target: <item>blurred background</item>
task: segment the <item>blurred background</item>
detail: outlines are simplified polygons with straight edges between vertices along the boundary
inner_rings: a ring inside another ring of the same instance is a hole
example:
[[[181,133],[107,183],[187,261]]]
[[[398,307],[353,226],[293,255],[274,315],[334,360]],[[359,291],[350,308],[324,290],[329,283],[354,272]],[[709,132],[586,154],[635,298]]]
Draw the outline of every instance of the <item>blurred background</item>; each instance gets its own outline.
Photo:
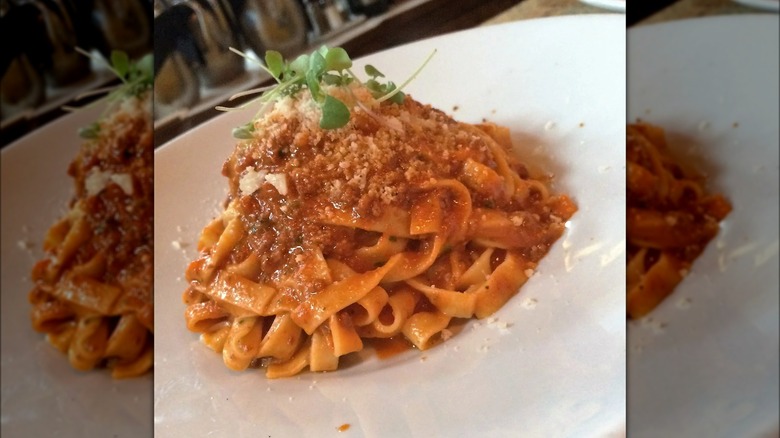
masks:
[[[95,97],[77,99],[87,92],[110,85],[117,80],[106,66],[76,52],[76,47],[109,57],[111,50],[123,50],[136,59],[155,49],[155,128],[160,131],[161,139],[157,144],[215,115],[213,108],[238,91],[258,86],[270,79],[258,66],[228,51],[232,46],[252,56],[274,49],[290,57],[325,44],[345,47],[353,58],[415,40],[472,27],[518,4],[520,0],[298,0],[0,0],[0,28],[4,47],[0,61],[0,81],[2,100],[0,104],[0,145],[5,146],[29,132],[63,115],[62,105],[83,106]]]
[[[81,106],[89,102],[88,98],[75,100],[82,94],[118,82],[114,74],[109,71],[104,63],[96,61],[77,52],[76,47],[110,59],[111,50],[123,50],[134,60],[152,51],[152,0],[0,0],[0,34],[4,43],[0,58],[0,144],[4,145],[64,114],[63,105]]]
[[[258,66],[228,51],[228,47],[234,47],[251,56],[263,55],[267,49],[275,49],[290,58],[324,44],[344,47],[353,58],[421,39],[478,26],[549,16],[589,13],[626,12],[627,26],[701,15],[741,13],[756,11],[734,0],[662,0],[651,2],[634,2],[627,8],[624,0],[197,0],[0,0],[0,34],[4,43],[0,64],[0,148],[63,114],[62,105],[82,106],[96,97],[76,99],[86,92],[116,83],[116,79],[104,64],[78,54],[75,47],[108,57],[112,49],[124,50],[134,59],[155,50],[155,143],[159,146],[179,134],[219,114],[213,107],[223,104],[235,93],[268,83],[271,79]]]

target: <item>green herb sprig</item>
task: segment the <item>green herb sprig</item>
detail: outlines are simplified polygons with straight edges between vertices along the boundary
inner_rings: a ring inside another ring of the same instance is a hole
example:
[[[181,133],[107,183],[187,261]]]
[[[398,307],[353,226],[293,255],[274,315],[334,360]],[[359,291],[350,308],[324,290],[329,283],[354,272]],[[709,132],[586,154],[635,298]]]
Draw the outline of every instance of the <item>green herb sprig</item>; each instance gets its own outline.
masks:
[[[365,72],[371,77],[365,84],[367,88],[371,91],[373,96],[379,100],[384,98],[384,96],[388,96],[387,100],[398,104],[402,104],[405,96],[403,92],[401,92],[391,80],[385,83],[378,82],[377,78],[385,78],[384,74],[371,65],[366,65]]]
[[[108,92],[106,96],[90,104],[90,106],[104,99],[109,102],[113,103],[125,98],[138,96],[153,86],[154,77],[153,68],[153,57],[150,53],[135,62],[131,61],[126,53],[118,50],[112,51],[110,62],[100,55],[95,55],[80,48],[76,47],[77,51],[83,55],[103,63],[107,66],[122,83],[117,86],[96,89],[76,96],[75,100],[80,100],[87,97]],[[100,122],[96,122],[79,130],[79,135],[83,138],[96,138],[100,131]],[[76,110],[77,108],[64,105],[63,109],[70,111]],[[110,110],[108,106],[104,113]]]
[[[346,104],[323,90],[323,85],[345,87],[354,82],[362,83],[352,71],[352,61],[344,48],[323,46],[309,54],[303,54],[291,61],[286,61],[278,51],[268,50],[265,55],[265,64],[231,47],[230,50],[237,54],[257,63],[274,78],[276,84],[269,87],[245,91],[232,96],[229,100],[250,94],[263,93],[259,97],[234,108],[219,106],[215,109],[225,111],[241,109],[258,101],[264,104],[258,112],[260,114],[265,105],[285,96],[291,96],[305,89],[309,91],[313,99],[322,111],[319,126],[323,129],[336,129],[344,126],[350,121],[350,111]],[[386,100],[399,104],[403,103],[405,95],[401,90],[419,73],[435,54],[435,49],[412,76],[399,88],[392,81],[383,82],[379,79],[385,76],[372,65],[366,65],[365,71],[369,78],[364,84],[379,102]],[[240,139],[251,139],[254,134],[254,123],[252,121],[233,130],[233,137]]]

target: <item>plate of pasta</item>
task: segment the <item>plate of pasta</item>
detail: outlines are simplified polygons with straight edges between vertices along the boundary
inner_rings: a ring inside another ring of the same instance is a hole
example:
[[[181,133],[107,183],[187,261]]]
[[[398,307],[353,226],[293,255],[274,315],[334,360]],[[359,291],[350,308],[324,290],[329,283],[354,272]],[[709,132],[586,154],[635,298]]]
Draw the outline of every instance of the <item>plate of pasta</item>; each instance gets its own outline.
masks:
[[[692,264],[678,257],[667,258],[664,250],[658,259],[673,263],[666,280],[675,285],[666,298],[644,308],[638,300],[635,309],[641,317],[628,323],[629,392],[629,433],[633,436],[771,436],[778,431],[778,268],[778,146],[778,17],[774,16],[737,16],[687,20],[629,29],[628,120],[653,143],[698,174],[693,190],[701,190],[709,217],[692,231],[712,240],[702,248],[695,248]],[[713,200],[721,206],[709,211]]]
[[[143,251],[141,241],[151,245],[151,194],[141,188],[151,188],[151,113],[141,97],[132,97],[123,104],[95,104],[72,112],[2,149],[2,426],[3,436],[91,436],[108,434],[134,436],[151,432],[152,387],[151,364],[151,248]],[[136,212],[128,217],[135,225],[110,223],[116,205]],[[119,277],[132,283],[139,289],[128,293],[130,286],[116,282]],[[118,144],[129,154],[116,150],[115,161],[108,157]],[[106,176],[105,181],[95,186],[95,175]],[[138,237],[132,242],[118,235],[122,233]],[[125,250],[117,249],[116,242],[125,242]]]
[[[620,38],[626,24],[623,16],[587,16],[545,19],[477,29],[426,40],[352,61],[340,48],[322,48],[290,63],[267,53],[267,66],[280,83],[263,94],[264,110],[232,111],[172,140],[155,152],[155,321],[167,335],[155,343],[155,435],[255,433],[271,435],[326,436],[341,432],[358,436],[450,435],[466,431],[508,436],[521,429],[536,435],[598,436],[625,430],[625,333],[622,256],[624,249],[623,131],[625,46]],[[559,35],[586,31],[597,40],[572,44]],[[589,104],[596,99],[603,103],[599,112]]]

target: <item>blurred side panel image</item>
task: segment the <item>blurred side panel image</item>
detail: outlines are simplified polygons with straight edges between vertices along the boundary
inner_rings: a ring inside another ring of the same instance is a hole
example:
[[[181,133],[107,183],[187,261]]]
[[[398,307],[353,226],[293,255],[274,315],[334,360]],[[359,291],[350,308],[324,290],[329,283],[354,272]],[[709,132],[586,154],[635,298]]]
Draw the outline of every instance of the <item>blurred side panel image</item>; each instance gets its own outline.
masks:
[[[649,6],[629,12],[627,39],[627,226],[628,410],[628,436],[643,438],[662,436],[759,437],[779,436],[780,426],[778,415],[778,322],[778,209],[779,92],[778,39],[779,32],[778,1],[700,1],[680,0],[648,12]]]
[[[0,152],[2,220],[2,427],[3,437],[57,436],[64,437],[107,436],[152,436],[153,331],[153,147],[152,92],[154,63],[152,49],[153,2],[146,0],[1,0],[0,27],[4,46],[0,66],[2,148]]]

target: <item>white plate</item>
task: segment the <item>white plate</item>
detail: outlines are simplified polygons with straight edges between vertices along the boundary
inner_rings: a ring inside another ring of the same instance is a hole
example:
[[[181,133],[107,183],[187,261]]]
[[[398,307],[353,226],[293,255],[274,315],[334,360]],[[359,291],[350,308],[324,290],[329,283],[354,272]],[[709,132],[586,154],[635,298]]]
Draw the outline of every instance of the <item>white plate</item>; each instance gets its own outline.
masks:
[[[625,13],[626,11],[626,0],[579,0],[583,3],[585,3],[595,7],[601,8],[613,11]]]
[[[505,334],[494,324],[469,322],[465,331],[427,352],[409,351],[384,361],[372,357],[351,367],[326,374],[305,373],[290,379],[266,380],[263,371],[233,372],[224,367],[221,357],[199,343],[198,336],[186,330],[183,315],[184,269],[196,254],[194,246],[201,229],[215,215],[228,190],[220,169],[235,145],[230,129],[246,122],[255,111],[227,113],[175,139],[156,151],[155,201],[155,317],[157,334],[155,353],[155,436],[336,436],[339,425],[350,424],[347,436],[518,436],[602,436],[625,429],[625,276],[624,271],[625,181],[625,17],[621,15],[590,15],[533,20],[476,29],[415,43],[364,58],[390,77],[403,82],[436,47],[438,53],[407,90],[419,101],[431,103],[463,121],[478,122],[485,118],[511,128],[515,140],[524,140],[523,153],[556,173],[555,190],[571,194],[579,206],[564,237],[555,245],[521,292],[494,316],[511,325]],[[183,252],[173,242],[185,244]]]
[[[733,0],[736,2],[747,6],[769,11],[774,11],[776,12],[780,10],[780,0]]]
[[[692,272],[650,316],[653,321],[629,325],[629,432],[632,437],[683,436],[731,437],[738,436],[761,436],[778,428],[778,16],[730,16],[678,21],[628,30],[629,60],[628,120],[642,119],[665,127],[672,147],[705,163],[702,168],[709,173],[711,189],[724,193],[735,208],[722,224],[722,230],[692,267]]]
[[[1,187],[2,237],[2,411],[1,424],[3,437],[59,436],[64,437],[107,436],[141,436],[151,432],[152,380],[150,375],[137,379],[114,381],[108,371],[80,372],[72,369],[66,357],[46,342],[43,335],[33,331],[29,317],[31,308],[26,296],[32,287],[30,275],[33,264],[43,256],[42,241],[47,230],[64,213],[73,194],[73,181],[67,174],[67,167],[76,155],[82,140],[77,133],[78,129],[95,121],[103,109],[99,106],[92,106],[67,115],[27,135],[2,150]]]

